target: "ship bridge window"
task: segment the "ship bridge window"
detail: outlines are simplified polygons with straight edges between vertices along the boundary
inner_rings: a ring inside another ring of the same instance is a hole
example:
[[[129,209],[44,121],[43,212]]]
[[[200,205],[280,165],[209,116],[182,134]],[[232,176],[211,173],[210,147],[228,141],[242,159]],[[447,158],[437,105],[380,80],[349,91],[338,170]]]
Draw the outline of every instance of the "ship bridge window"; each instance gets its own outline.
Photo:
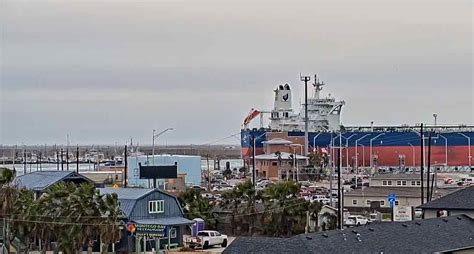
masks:
[[[280,85],[279,88],[279,90],[284,90],[284,89],[283,85]]]
[[[284,86],[285,90],[290,90],[290,86],[288,84],[284,84],[286,85]]]
[[[289,117],[289,113],[287,112],[282,113],[284,114],[284,117],[288,118]]]

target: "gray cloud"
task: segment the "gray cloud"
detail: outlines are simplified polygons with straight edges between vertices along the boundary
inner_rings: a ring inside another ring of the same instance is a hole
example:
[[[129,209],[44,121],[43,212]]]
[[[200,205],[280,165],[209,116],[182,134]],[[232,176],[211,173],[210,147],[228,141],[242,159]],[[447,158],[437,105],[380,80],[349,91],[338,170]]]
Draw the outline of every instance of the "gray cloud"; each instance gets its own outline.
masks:
[[[347,125],[364,124],[373,121],[382,124],[397,124],[430,121],[433,111],[438,112],[440,122],[473,124],[472,39],[472,4],[468,1],[368,1],[338,1],[119,1],[3,1],[1,11],[0,143],[43,143],[62,142],[67,132],[80,143],[112,143],[132,136],[146,144],[151,129],[173,125],[177,130],[168,136],[170,143],[198,143],[238,132],[242,119],[251,107],[271,108],[273,96],[271,90],[279,83],[289,82],[295,89],[295,105],[301,97],[302,87],[298,79],[299,72],[308,73],[318,72],[329,85],[325,90],[348,102],[341,119]]]

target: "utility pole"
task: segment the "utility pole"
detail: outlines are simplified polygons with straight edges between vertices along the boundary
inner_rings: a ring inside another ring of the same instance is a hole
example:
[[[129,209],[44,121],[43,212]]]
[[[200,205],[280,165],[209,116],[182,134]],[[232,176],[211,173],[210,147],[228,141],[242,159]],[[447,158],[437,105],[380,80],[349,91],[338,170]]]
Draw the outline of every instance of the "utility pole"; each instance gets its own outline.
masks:
[[[66,166],[68,172],[69,170],[69,134],[67,134],[67,139],[66,154]]]
[[[125,189],[127,186],[127,170],[128,172],[127,158],[128,154],[127,153],[127,145],[125,145],[124,154],[124,170],[123,179],[124,184],[123,185]]]
[[[423,177],[424,171],[424,137],[423,128],[423,124],[422,122],[420,129],[420,147],[421,161],[420,165],[421,187],[421,205],[425,204],[424,203],[424,175]]]
[[[430,202],[430,176],[431,158],[431,141],[432,135],[430,131],[428,139],[428,154],[427,171],[427,184],[426,197],[426,201],[429,202]]]
[[[305,82],[305,148],[304,152],[305,152],[304,156],[307,156],[309,148],[308,147],[308,138],[309,140],[308,131],[308,96],[307,85],[311,78],[309,77],[311,76],[301,76],[301,73],[300,75],[300,80]]]
[[[57,171],[59,171],[59,165],[60,161],[59,158],[59,151],[56,147],[56,146],[55,144],[56,158]]]
[[[76,150],[76,172],[79,173],[79,147],[77,143]]]
[[[26,150],[26,146],[24,146],[23,153],[23,158],[24,164],[23,162],[24,166],[24,176],[26,173],[27,167],[27,163]]]
[[[64,164],[63,153],[64,151],[62,147],[60,151],[61,151],[61,157],[60,155],[61,163],[61,171],[64,171]]]
[[[337,158],[337,162],[338,178],[337,176],[338,181],[337,185],[338,191],[338,228],[341,229],[343,228],[342,217],[342,206],[341,201],[342,203],[341,186],[341,149],[340,144],[338,148]]]
[[[255,140],[256,138],[253,134],[252,139],[252,182],[254,187],[256,187],[256,162],[255,158],[256,154],[256,149]]]
[[[207,161],[207,179],[208,191],[212,190],[211,189],[211,185],[210,172],[209,157],[209,154],[206,155]]]

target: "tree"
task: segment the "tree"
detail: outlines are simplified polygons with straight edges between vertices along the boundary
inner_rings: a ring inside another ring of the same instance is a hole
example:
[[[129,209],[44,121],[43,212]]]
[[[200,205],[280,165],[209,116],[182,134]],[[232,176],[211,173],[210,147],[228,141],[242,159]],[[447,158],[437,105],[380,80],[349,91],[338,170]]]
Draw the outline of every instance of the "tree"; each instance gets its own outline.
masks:
[[[280,182],[264,190],[263,196],[265,203],[265,212],[262,225],[265,225],[265,235],[276,236],[288,236],[296,234],[304,233],[306,225],[306,221],[307,211],[313,217],[317,215],[321,208],[320,203],[311,203],[297,196],[300,189],[299,184],[293,181],[286,181],[284,182]]]
[[[0,167],[0,185],[2,185],[7,183],[11,183],[15,177],[17,171],[11,170],[7,168]]]
[[[183,208],[185,215],[185,217],[191,220],[196,218],[200,218],[204,220],[206,224],[211,228],[216,228],[216,219],[212,215],[212,211],[213,205],[212,207],[208,199],[203,198],[200,191],[193,189],[189,189],[184,192],[180,193],[178,200]]]
[[[28,245],[33,239],[39,239],[41,243],[41,251],[44,253],[48,245],[53,241],[58,241],[58,248],[66,254],[82,251],[83,246],[88,242],[100,237],[101,241],[105,246],[120,239],[120,236],[118,220],[120,212],[116,194],[100,195],[93,185],[89,184],[76,185],[72,183],[61,183],[52,186],[44,193],[36,198],[37,194],[29,190],[20,190],[19,194],[14,203],[12,214],[9,219],[11,222],[13,233],[20,239]]]

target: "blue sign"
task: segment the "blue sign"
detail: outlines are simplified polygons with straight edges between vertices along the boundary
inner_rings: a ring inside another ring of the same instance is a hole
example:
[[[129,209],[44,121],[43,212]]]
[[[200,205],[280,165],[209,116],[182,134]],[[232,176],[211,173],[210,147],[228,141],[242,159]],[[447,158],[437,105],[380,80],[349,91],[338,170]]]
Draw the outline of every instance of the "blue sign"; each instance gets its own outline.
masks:
[[[393,208],[394,204],[396,200],[396,195],[394,194],[389,194],[388,197],[388,201],[389,203],[391,208]]]
[[[388,197],[388,202],[395,202],[396,198],[396,195],[394,194],[389,194]]]

